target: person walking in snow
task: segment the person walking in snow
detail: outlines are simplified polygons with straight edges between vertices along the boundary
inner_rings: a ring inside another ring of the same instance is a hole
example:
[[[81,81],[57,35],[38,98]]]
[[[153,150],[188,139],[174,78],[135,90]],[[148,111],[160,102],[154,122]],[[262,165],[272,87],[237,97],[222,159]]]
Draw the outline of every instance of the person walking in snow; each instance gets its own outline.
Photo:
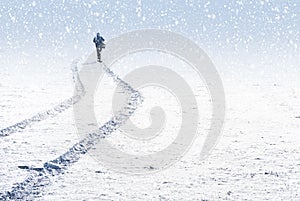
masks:
[[[102,48],[105,48],[105,44],[104,43],[105,39],[99,34],[101,33],[97,33],[96,37],[94,37],[93,41],[95,44],[97,52],[97,56],[98,62],[102,62],[101,59],[101,54]]]

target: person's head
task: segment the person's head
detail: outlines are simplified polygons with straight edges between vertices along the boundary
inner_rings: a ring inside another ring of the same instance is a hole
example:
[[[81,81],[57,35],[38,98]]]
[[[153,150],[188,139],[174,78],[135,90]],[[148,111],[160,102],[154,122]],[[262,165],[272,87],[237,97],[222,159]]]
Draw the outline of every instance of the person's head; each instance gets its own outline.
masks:
[[[97,37],[100,37],[100,33],[97,33]]]

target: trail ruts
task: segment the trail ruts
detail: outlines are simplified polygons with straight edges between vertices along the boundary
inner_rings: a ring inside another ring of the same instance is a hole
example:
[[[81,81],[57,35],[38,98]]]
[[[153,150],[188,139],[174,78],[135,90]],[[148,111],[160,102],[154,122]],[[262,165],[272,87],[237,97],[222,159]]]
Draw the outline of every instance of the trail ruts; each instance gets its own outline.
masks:
[[[132,88],[130,85],[122,80],[115,74],[102,62],[102,66],[107,74],[114,79],[114,80],[125,92],[130,94],[128,102],[126,106],[119,112],[107,122],[95,131],[87,135],[87,137],[75,144],[66,152],[60,156],[53,160],[46,162],[42,168],[29,168],[30,174],[27,179],[20,183],[15,184],[11,191],[5,193],[0,196],[1,200],[31,200],[42,196],[43,188],[50,184],[51,184],[51,178],[62,174],[73,164],[79,161],[81,155],[86,153],[101,139],[115,131],[119,127],[127,121],[137,108],[139,104],[143,101],[140,93]]]
[[[37,122],[38,122],[54,117],[70,108],[75,104],[79,102],[82,97],[85,93],[84,87],[83,86],[79,79],[78,81],[79,83],[78,88],[79,92],[77,95],[70,98],[57,105],[53,108],[37,114],[13,125],[0,130],[0,137],[3,137],[8,136],[14,133],[19,132],[23,130],[33,124]],[[71,68],[73,75],[73,82],[75,83],[78,78],[78,70],[77,65],[78,61],[74,61],[71,66]]]

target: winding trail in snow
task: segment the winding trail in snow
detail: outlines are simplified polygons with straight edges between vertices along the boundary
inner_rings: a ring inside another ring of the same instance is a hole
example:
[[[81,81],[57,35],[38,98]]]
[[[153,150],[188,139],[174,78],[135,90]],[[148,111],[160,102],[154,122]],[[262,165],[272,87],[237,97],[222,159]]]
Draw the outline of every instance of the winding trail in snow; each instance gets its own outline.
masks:
[[[129,97],[127,105],[118,112],[118,115],[114,116],[107,122],[95,131],[88,134],[87,137],[72,146],[70,149],[60,156],[50,161],[46,162],[42,168],[29,168],[30,174],[23,182],[15,184],[11,191],[1,194],[0,195],[1,200],[31,200],[42,196],[43,189],[47,186],[51,184],[51,177],[57,176],[62,174],[73,164],[79,161],[81,155],[85,154],[95,145],[102,139],[108,135],[112,133],[128,120],[137,108],[143,101],[141,94],[137,91],[133,89],[130,85],[122,80],[102,62],[102,66],[106,73],[108,75],[113,78],[116,83],[125,91],[123,92],[129,93]]]
[[[74,84],[77,80],[79,83],[78,88],[79,92],[77,95],[67,99],[54,107],[54,108],[39,113],[33,116],[15,124],[0,130],[0,137],[5,137],[15,133],[20,132],[26,128],[37,122],[39,122],[56,116],[70,108],[75,104],[78,103],[85,94],[85,91],[80,80],[81,79],[78,79],[79,75],[78,74],[78,70],[77,65],[78,61],[74,61],[71,66],[71,68],[73,76],[73,80]]]

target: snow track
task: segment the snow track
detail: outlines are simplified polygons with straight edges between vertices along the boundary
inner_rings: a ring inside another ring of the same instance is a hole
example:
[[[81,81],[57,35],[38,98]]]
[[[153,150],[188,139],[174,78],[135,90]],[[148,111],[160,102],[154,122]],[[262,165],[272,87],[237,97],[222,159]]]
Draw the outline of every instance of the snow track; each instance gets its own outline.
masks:
[[[6,128],[0,130],[0,137],[3,137],[8,136],[14,133],[19,132],[23,130],[29,126],[37,122],[38,122],[54,117],[70,108],[75,104],[80,101],[80,100],[85,94],[84,88],[81,83],[80,80],[78,80],[81,85],[77,90],[79,90],[78,96],[74,96],[64,101],[53,108],[43,112],[41,112],[35,115],[30,118],[24,120]],[[73,83],[74,81],[75,83],[78,78],[78,70],[77,65],[78,61],[74,61],[71,66],[72,71],[73,75]]]
[[[82,154],[85,154],[100,140],[113,132],[128,120],[137,108],[142,101],[142,97],[140,93],[132,88],[130,85],[122,80],[115,74],[102,62],[102,66],[107,74],[108,75],[113,78],[116,83],[124,90],[124,92],[129,94],[129,99],[127,105],[118,112],[118,115],[114,116],[107,122],[95,131],[88,134],[87,137],[75,144],[66,152],[60,156],[53,160],[49,161],[44,164],[43,168],[32,168],[28,167],[30,174],[23,182],[15,184],[11,191],[6,193],[0,194],[0,200],[31,200],[42,196],[43,188],[52,183],[51,182],[51,177],[57,176],[62,174],[73,164],[77,162]],[[80,90],[84,90],[84,88]]]

